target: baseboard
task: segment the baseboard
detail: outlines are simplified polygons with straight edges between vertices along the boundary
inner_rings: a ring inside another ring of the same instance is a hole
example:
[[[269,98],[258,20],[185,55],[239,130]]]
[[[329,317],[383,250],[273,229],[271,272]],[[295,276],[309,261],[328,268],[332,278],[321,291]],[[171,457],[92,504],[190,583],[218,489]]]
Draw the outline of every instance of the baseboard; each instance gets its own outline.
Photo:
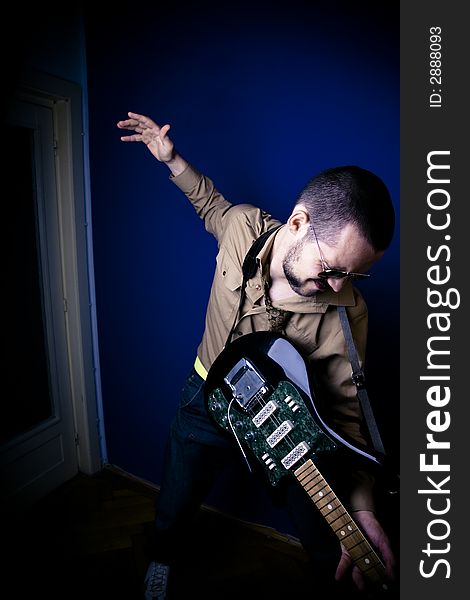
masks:
[[[200,509],[216,515],[221,518],[233,521],[266,536],[289,544],[298,547],[302,547],[299,539],[292,535],[280,532],[274,528],[264,525],[241,519],[204,503]],[[148,480],[134,475],[115,465],[109,463],[104,465],[103,469],[123,477],[133,482],[148,488],[151,491],[157,493],[160,491],[160,486]]]

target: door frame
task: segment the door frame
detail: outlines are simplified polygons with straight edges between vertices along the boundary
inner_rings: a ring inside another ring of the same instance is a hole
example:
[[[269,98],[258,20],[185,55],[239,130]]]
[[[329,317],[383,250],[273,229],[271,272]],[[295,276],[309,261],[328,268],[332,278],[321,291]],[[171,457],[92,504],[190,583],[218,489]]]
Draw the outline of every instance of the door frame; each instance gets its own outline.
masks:
[[[89,196],[87,134],[84,129],[83,94],[81,85],[32,69],[22,73],[17,86],[17,98],[25,100],[41,101],[45,99],[53,102],[57,185],[61,253],[67,345],[70,374],[78,468],[82,473],[93,474],[100,470],[105,462],[106,451],[101,402],[93,271],[90,202]]]

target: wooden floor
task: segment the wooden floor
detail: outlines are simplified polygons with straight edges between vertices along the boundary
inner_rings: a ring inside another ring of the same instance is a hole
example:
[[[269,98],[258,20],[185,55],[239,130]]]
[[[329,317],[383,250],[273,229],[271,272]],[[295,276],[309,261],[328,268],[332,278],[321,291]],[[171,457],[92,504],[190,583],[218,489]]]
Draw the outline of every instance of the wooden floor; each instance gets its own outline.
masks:
[[[110,468],[106,468],[94,477],[79,475],[42,501],[19,523],[6,523],[7,556],[2,569],[10,583],[13,598],[110,599],[142,600],[142,584],[147,566],[146,549],[153,521],[156,489]],[[303,598],[307,580],[308,564],[303,551],[296,541],[267,528],[252,526],[208,510],[201,510],[192,541],[196,550],[194,557],[173,582],[172,598],[280,598],[279,581],[287,582],[291,598]]]
[[[106,468],[95,476],[78,475],[42,501],[19,523],[7,520],[4,527],[3,548],[7,550],[1,568],[2,588],[12,590],[5,598],[26,599],[39,598],[69,600],[87,599],[120,600],[143,600],[143,583],[148,561],[146,551],[154,516],[154,502],[158,489],[112,468]],[[268,528],[244,523],[211,510],[201,509],[191,541],[190,559],[173,578],[170,598],[174,600],[194,598],[226,600],[236,598],[269,600],[313,598],[314,584],[311,580],[306,555],[296,540],[282,535]]]

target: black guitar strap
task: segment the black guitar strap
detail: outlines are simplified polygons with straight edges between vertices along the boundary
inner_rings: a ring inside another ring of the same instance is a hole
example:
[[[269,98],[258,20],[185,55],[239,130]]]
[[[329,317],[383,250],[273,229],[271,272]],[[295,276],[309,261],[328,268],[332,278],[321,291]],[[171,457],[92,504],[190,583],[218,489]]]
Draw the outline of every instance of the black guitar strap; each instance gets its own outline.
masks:
[[[279,225],[261,234],[253,243],[246,255],[242,267],[243,278],[242,280],[240,298],[238,309],[235,315],[234,321],[230,330],[225,346],[227,346],[231,340],[232,335],[244,302],[246,293],[246,285],[248,280],[252,278],[256,274],[257,268],[256,257],[264,245],[265,242],[271,234],[283,225]]]

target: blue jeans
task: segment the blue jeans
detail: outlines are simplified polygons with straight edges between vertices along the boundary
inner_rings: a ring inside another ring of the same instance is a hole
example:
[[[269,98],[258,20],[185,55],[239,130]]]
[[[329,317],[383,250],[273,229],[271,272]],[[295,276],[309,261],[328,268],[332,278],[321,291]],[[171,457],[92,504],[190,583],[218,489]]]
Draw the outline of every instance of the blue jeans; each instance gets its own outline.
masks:
[[[163,477],[160,491],[156,504],[155,528],[156,532],[155,550],[156,558],[161,562],[172,563],[177,559],[181,548],[185,547],[184,540],[193,518],[213,486],[218,476],[234,451],[231,441],[210,419],[205,407],[204,392],[204,381],[193,368],[186,381],[181,393],[180,403],[170,428],[166,448]]]
[[[171,426],[167,443],[163,479],[156,505],[154,559],[171,565],[177,560],[185,547],[192,520],[227,462],[240,452],[230,437],[213,423],[205,408],[204,391],[204,381],[193,368],[183,388],[179,407]],[[323,576],[327,574],[332,577],[339,558],[339,544],[308,496],[294,478],[285,478],[286,484],[282,486],[282,504],[286,506],[304,547],[313,560],[312,568]]]

